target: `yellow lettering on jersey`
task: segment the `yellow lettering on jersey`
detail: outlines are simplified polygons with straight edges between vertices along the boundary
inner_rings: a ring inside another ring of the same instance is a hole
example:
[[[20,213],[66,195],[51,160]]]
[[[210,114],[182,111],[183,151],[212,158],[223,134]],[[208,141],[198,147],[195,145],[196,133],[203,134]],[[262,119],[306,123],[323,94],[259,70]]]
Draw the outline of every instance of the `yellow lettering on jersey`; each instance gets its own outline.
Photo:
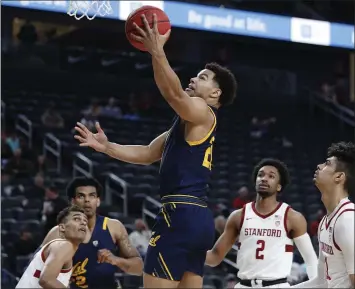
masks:
[[[73,268],[73,272],[71,278],[71,283],[75,283],[76,286],[82,288],[88,288],[88,286],[86,283],[86,277],[82,275],[85,275],[87,271],[85,268],[90,259],[86,258],[83,262],[79,262],[74,265]]]
[[[206,149],[202,165],[210,170],[212,169],[212,156],[213,144],[215,140],[215,137],[212,137],[210,141],[210,146]]]
[[[160,239],[160,235],[159,235],[155,237],[152,237],[149,241],[149,245],[153,247],[157,246],[156,245],[156,242]]]

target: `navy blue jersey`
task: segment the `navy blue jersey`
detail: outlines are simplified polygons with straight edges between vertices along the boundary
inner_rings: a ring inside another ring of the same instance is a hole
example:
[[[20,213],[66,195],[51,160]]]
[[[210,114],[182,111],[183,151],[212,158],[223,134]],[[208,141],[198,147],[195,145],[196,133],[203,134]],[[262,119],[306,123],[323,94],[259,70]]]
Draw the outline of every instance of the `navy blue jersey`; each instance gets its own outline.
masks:
[[[204,197],[207,191],[212,167],[212,149],[215,138],[217,119],[216,117],[217,109],[209,107],[214,115],[214,122],[212,127],[208,134],[202,139],[198,141],[189,142],[185,140],[185,134],[184,136],[185,127],[180,117],[176,117],[166,140],[162,157],[160,171],[160,193],[161,197],[174,194],[184,194],[197,197]]]
[[[117,256],[116,247],[107,226],[108,217],[98,216],[96,218],[96,223],[89,243],[80,245],[73,258],[73,271],[70,284],[70,288],[99,288],[112,289],[117,287],[115,276],[114,276],[117,271],[117,267],[106,263],[98,263],[98,250],[103,249],[107,249],[114,252]]]

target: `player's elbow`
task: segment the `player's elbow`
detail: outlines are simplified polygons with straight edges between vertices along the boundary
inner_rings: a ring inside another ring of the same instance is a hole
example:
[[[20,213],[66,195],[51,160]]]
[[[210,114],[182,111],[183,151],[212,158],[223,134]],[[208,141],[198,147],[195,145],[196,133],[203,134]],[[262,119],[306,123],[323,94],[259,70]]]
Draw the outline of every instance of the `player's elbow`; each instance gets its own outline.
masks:
[[[205,264],[211,267],[215,267],[219,265],[222,261],[223,257],[214,250],[213,249],[208,251],[206,257]]]
[[[128,269],[126,273],[128,273],[132,275],[138,276],[142,276],[143,272],[143,268],[144,264],[142,258],[138,257],[135,257],[130,259],[131,264]]]
[[[54,287],[50,285],[53,283],[51,279],[46,277],[47,276],[41,276],[39,280],[39,285],[43,288],[54,288]]]
[[[143,270],[144,264],[142,259],[140,258],[136,258],[138,259],[137,262],[136,269],[134,273],[136,273],[133,275],[142,276],[143,272]]]

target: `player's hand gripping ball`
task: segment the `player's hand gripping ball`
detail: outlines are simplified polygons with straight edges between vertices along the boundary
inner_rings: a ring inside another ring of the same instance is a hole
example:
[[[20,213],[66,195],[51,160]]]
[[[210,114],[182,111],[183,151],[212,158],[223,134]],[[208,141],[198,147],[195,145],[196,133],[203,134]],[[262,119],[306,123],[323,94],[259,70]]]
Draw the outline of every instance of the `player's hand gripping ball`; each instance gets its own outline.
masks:
[[[126,37],[133,46],[138,49],[142,51],[147,51],[152,54],[157,49],[162,48],[168,39],[170,35],[171,27],[170,21],[168,17],[165,12],[160,9],[156,7],[150,6],[143,6],[138,9],[132,12],[128,17],[126,21],[125,28]]]

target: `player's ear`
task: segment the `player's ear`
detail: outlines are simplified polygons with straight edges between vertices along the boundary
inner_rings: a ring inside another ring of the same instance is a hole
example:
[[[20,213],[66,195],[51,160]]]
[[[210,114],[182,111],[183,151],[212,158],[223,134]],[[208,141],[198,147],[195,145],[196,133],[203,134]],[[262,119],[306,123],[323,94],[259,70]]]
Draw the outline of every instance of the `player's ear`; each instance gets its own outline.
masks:
[[[97,200],[97,207],[99,207],[101,202],[99,197]]]
[[[277,192],[280,192],[282,188],[283,187],[279,184],[278,183],[276,190],[277,188]]]
[[[219,98],[222,92],[220,88],[215,88],[213,92],[212,93],[211,97],[214,98]]]
[[[339,184],[346,181],[345,180],[346,177],[344,172],[336,172],[335,175],[335,183],[337,184]]]
[[[60,235],[64,234],[65,228],[64,224],[62,223],[58,225],[59,235]]]

